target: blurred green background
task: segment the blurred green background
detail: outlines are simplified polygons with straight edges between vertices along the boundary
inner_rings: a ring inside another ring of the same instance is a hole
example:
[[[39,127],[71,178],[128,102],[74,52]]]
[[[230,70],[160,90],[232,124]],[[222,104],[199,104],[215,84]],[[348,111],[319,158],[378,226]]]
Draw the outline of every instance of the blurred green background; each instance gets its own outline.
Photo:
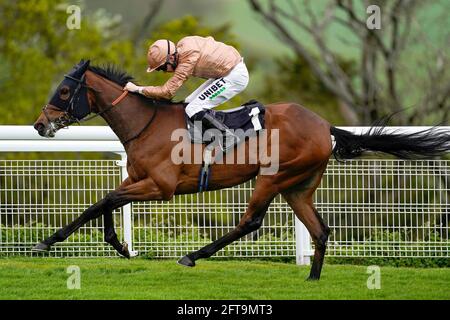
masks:
[[[246,100],[255,98],[266,104],[279,101],[293,101],[308,107],[336,125],[368,125],[378,118],[389,113],[407,109],[392,120],[392,125],[415,125],[448,124],[449,114],[448,96],[450,92],[449,61],[448,57],[450,21],[449,0],[405,1],[321,0],[313,1],[301,0],[261,1],[241,0],[164,0],[135,0],[121,1],[91,0],[87,1],[31,0],[18,1],[0,0],[0,124],[32,124],[65,73],[82,58],[90,58],[93,64],[113,63],[135,76],[136,82],[146,85],[162,84],[169,75],[145,73],[147,48],[155,39],[166,38],[176,41],[187,35],[209,35],[234,46],[242,53],[250,70],[251,80],[247,90],[221,108],[235,107]],[[355,29],[345,25],[352,20],[345,8],[351,8],[357,19],[363,22],[371,15],[365,10],[369,4],[377,4],[381,9],[382,29],[371,32],[362,25]],[[67,6],[73,4],[81,6],[81,29],[69,30],[66,26]],[[312,24],[315,18],[325,21],[329,17],[322,34],[316,35],[300,27],[301,23]],[[180,90],[174,100],[181,100],[197,87],[203,80],[191,79]],[[394,41],[394,32],[399,32],[397,49],[387,57],[373,39],[378,37],[388,50]],[[290,44],[268,17],[272,17],[288,31],[295,41]],[[314,37],[320,38],[336,65],[330,64]],[[312,63],[294,47],[301,44],[312,58]],[[395,82],[393,87],[386,72],[391,66]],[[255,2],[262,7],[266,17],[255,9]],[[343,99],[348,92],[355,95],[349,102]],[[100,119],[89,124],[104,124]],[[336,77],[336,67],[343,78]]]

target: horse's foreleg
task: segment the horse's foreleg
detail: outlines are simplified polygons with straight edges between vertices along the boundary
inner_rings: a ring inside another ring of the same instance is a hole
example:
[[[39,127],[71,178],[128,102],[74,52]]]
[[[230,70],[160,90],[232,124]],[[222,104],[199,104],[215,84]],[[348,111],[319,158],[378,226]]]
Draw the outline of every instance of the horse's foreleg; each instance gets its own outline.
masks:
[[[130,254],[128,249],[128,245],[126,242],[120,243],[114,228],[113,211],[117,205],[122,206],[132,201],[159,199],[162,199],[162,194],[152,179],[149,178],[132,184],[131,183],[123,184],[118,191],[116,196],[119,200],[117,202],[111,201],[112,207],[106,209],[104,213],[104,230],[105,242],[109,243],[116,249],[118,253],[125,257],[130,258]],[[126,202],[121,202],[121,199],[126,199]]]
[[[271,202],[277,193],[270,180],[267,176],[260,176],[256,183],[255,189],[250,200],[248,208],[235,229],[206,246],[181,258],[177,263],[187,266],[195,266],[195,260],[202,258],[208,258],[224,247],[238,239],[260,228],[267,210]]]
[[[122,190],[132,183],[128,177],[126,180],[124,180],[117,190],[111,193],[106,197],[107,201],[103,207],[104,231],[104,237],[105,241],[113,246],[119,254],[129,259],[130,255],[128,248],[128,244],[126,242],[120,243],[116,234],[114,226],[113,211],[118,208],[122,207],[130,202],[130,200],[127,196],[123,194]]]
[[[61,242],[68,238],[73,233],[86,223],[101,216],[101,215],[106,213],[106,216],[111,215],[105,221],[105,230],[108,230],[110,235],[111,241],[114,241],[116,247],[117,245],[112,234],[115,234],[112,216],[112,211],[117,208],[124,205],[129,202],[124,197],[118,198],[118,191],[113,191],[105,196],[104,198],[88,208],[76,219],[74,221],[60,229],[52,235],[36,245],[32,250],[39,251],[49,251],[52,245],[57,242]],[[130,184],[130,180],[126,179],[117,190],[125,187]]]
[[[68,238],[73,233],[86,223],[101,216],[102,214],[106,213],[107,218],[105,220],[105,230],[112,230],[115,235],[112,219],[112,211],[130,202],[124,197],[117,190],[110,193],[103,199],[86,209],[79,217],[69,224],[60,229],[52,235],[36,245],[33,249],[36,251],[49,251],[52,245],[57,242],[61,242]]]
[[[61,242],[68,238],[69,236],[83,225],[89,221],[97,218],[102,215],[102,208],[105,204],[105,199],[103,199],[91,206],[82,213],[79,217],[69,224],[64,227],[60,229],[52,235],[36,245],[32,250],[39,251],[49,251],[52,245],[57,242]]]
[[[151,178],[149,178],[132,183],[129,179],[125,180],[117,190],[110,193],[103,199],[88,208],[75,220],[66,226],[60,229],[52,235],[36,245],[33,249],[36,251],[49,251],[52,245],[57,242],[62,242],[83,225],[89,221],[104,215],[104,223],[105,241],[110,243],[122,256],[129,257],[129,253],[127,248],[127,244],[121,244],[114,229],[114,223],[112,213],[115,209],[119,208],[133,201],[152,200],[158,200],[163,198],[163,194]]]
[[[128,249],[128,245],[126,242],[120,243],[116,234],[114,226],[113,213],[112,211],[107,211],[109,212],[105,212],[103,216],[104,220],[104,237],[105,241],[114,247],[118,253],[125,257],[129,259],[130,258],[130,254]]]

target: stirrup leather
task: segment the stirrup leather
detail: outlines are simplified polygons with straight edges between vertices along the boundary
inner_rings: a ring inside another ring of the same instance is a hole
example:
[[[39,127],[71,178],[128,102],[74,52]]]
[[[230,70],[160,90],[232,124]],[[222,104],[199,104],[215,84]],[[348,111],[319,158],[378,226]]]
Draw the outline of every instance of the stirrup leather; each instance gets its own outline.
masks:
[[[219,139],[219,144],[222,150],[225,151],[234,146],[234,145],[239,143],[240,138],[237,136],[223,123],[207,112],[203,115],[202,119],[202,125],[207,129],[215,128],[219,130],[223,134],[223,139]]]

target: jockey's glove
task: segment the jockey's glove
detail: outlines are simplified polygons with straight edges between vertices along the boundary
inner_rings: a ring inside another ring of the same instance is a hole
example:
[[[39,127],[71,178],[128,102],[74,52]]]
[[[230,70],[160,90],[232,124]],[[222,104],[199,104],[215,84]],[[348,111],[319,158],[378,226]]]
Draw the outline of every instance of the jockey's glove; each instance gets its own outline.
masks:
[[[143,94],[143,89],[146,88],[142,86],[138,86],[131,82],[128,82],[124,88],[124,90],[126,90],[130,92],[137,92],[141,94]]]

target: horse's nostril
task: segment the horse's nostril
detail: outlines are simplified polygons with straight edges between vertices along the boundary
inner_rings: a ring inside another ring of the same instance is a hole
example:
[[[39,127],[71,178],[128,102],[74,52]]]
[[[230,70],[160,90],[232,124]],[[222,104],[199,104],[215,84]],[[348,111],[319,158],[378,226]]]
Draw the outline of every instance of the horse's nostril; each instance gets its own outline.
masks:
[[[37,123],[34,125],[34,129],[37,130],[40,135],[42,135],[43,131],[44,131],[45,127],[42,123]]]

